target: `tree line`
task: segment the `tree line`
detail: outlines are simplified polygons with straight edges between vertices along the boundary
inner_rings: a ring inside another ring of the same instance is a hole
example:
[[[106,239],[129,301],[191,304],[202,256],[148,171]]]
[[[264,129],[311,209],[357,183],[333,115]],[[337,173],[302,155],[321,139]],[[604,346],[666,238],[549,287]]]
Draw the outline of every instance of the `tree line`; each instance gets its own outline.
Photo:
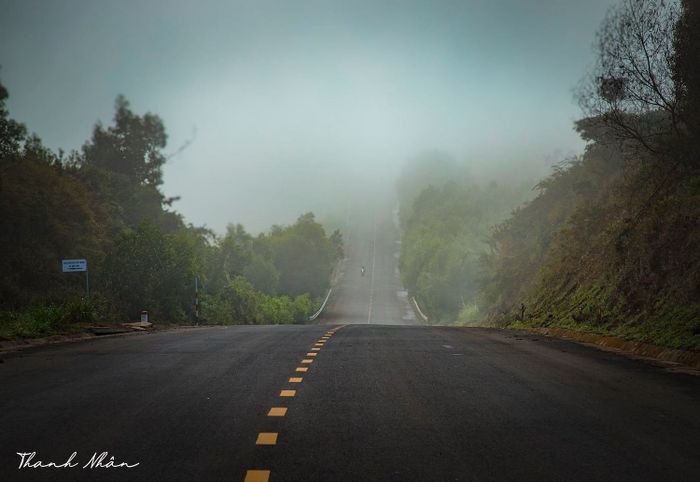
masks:
[[[187,223],[173,207],[178,198],[166,198],[160,190],[167,138],[163,121],[154,114],[135,115],[124,97],[117,97],[112,125],[97,124],[81,151],[68,154],[46,148],[36,135],[29,135],[25,126],[11,118],[6,106],[9,91],[0,83],[0,245],[3,255],[0,260],[0,338],[35,336],[76,328],[86,323],[134,321],[141,310],[149,310],[152,320],[177,323],[195,321],[195,278],[199,286],[199,321],[207,323],[297,323],[307,321],[329,286],[331,272],[344,247],[339,231],[328,235],[310,212],[301,216],[293,225],[272,227],[268,232],[253,236],[240,225],[230,225],[224,235]],[[91,287],[89,301],[85,295],[85,281],[81,273],[61,273],[61,259],[87,258]]]
[[[597,62],[576,93],[585,116],[575,126],[587,144],[583,153],[560,162],[549,176],[536,184],[534,198],[518,205],[517,186],[510,197],[488,196],[488,189],[465,182],[449,185],[434,174],[421,188],[402,189],[403,237],[401,264],[403,280],[433,320],[505,326],[552,326],[614,334],[630,339],[677,347],[700,349],[700,103],[700,7],[693,1],[623,0],[611,9],[596,37]],[[515,211],[499,220],[498,210],[508,204]],[[418,174],[421,168],[409,165],[404,177]]]

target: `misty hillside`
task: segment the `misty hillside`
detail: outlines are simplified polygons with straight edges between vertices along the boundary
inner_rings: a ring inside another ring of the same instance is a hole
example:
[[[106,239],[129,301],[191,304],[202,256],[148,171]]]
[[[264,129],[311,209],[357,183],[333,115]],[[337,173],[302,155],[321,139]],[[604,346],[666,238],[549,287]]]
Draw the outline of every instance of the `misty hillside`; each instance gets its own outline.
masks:
[[[401,265],[404,282],[435,322],[522,327],[560,327],[602,333],[674,347],[700,349],[700,92],[698,11],[692,2],[685,2],[680,19],[671,8],[646,4],[644,15],[637,16],[626,2],[611,12],[598,33],[598,63],[579,91],[581,104],[590,116],[577,122],[577,130],[586,144],[585,151],[554,166],[552,174],[536,183],[534,199],[520,204],[526,193],[519,186],[477,185],[457,173],[454,166],[436,154],[420,163],[407,165],[400,186],[404,233]],[[656,52],[650,63],[645,49]]]

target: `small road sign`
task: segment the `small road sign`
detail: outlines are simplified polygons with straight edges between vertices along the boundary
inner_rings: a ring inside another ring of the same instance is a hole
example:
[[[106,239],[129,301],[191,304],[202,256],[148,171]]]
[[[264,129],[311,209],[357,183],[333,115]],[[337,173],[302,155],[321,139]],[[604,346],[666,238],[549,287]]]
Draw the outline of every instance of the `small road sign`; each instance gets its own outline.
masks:
[[[62,261],[63,272],[83,272],[87,271],[87,259],[67,259]]]

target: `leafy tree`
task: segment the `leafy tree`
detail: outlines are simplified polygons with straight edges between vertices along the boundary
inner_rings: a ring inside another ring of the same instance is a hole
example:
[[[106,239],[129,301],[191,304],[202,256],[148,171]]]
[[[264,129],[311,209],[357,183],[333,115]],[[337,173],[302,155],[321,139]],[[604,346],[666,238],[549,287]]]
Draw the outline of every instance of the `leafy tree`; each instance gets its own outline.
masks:
[[[250,258],[247,264],[242,271],[242,275],[258,290],[264,293],[272,295],[276,294],[279,281],[280,275],[271,259],[267,259],[257,253],[253,253]]]
[[[115,101],[114,125],[105,129],[99,122],[94,128],[91,141],[82,146],[86,164],[112,172],[122,174],[138,184],[157,186],[162,183],[162,167],[165,162],[165,157],[161,150],[166,146],[167,138],[162,120],[158,116],[148,113],[142,116],[135,115],[129,108],[129,103],[121,94]]]
[[[126,232],[119,237],[112,248],[107,254],[104,265],[104,277],[107,290],[114,298],[114,310],[133,320],[142,309],[150,310],[156,319],[179,321],[186,320],[191,309],[193,294],[193,285],[196,268],[194,261],[195,246],[192,238],[183,233],[165,234],[156,225],[144,222],[134,231]]]
[[[165,210],[177,198],[166,199],[158,188],[162,181],[162,167],[166,159],[162,151],[166,144],[167,138],[161,118],[149,113],[139,117],[129,109],[129,104],[123,96],[118,96],[115,103],[114,124],[106,129],[99,122],[94,128],[91,140],[83,145],[80,174],[90,186],[96,197],[96,201],[108,206],[117,230],[135,228],[143,221],[154,222],[164,229],[171,232],[183,226],[181,217],[176,213]]]
[[[338,246],[328,239],[322,226],[316,222],[313,213],[306,213],[298,218],[297,222],[291,226],[274,228],[266,238],[273,255],[274,263],[279,273],[278,293],[295,296],[305,293],[315,297],[322,296],[329,286],[329,278],[338,253]],[[337,236],[335,242],[339,242]]]
[[[599,118],[621,138],[634,140],[651,152],[659,152],[663,140],[670,135],[679,134],[683,128],[684,120],[679,105],[678,84],[674,79],[674,30],[680,15],[680,10],[677,2],[660,0],[625,0],[611,9],[598,32],[596,44],[597,61],[593,70],[584,80],[579,90],[579,101],[585,114],[589,117]]]
[[[675,38],[674,78],[679,95],[679,116],[684,120],[687,131],[684,159],[684,163],[697,168],[700,163],[700,104],[700,54],[700,6],[697,1],[689,0],[682,0],[683,10],[677,26]]]
[[[0,84],[0,158],[5,159],[10,156],[18,153],[20,147],[26,136],[26,129],[24,125],[10,118],[5,104],[10,94],[1,82]]]
[[[0,245],[4,254],[0,259],[0,269],[4,273],[0,285],[0,303],[6,307],[19,307],[42,299],[55,300],[84,293],[84,278],[63,274],[60,268],[60,260],[66,258],[87,258],[92,265],[101,259],[107,220],[101,207],[92,203],[87,189],[71,172],[63,169],[54,156],[35,138],[30,138],[25,144],[24,149],[12,156],[0,158],[0,170],[3,182],[0,188]]]
[[[330,242],[334,249],[334,255],[336,259],[340,259],[344,257],[343,239],[342,234],[339,229],[335,229],[329,238],[329,242]]]

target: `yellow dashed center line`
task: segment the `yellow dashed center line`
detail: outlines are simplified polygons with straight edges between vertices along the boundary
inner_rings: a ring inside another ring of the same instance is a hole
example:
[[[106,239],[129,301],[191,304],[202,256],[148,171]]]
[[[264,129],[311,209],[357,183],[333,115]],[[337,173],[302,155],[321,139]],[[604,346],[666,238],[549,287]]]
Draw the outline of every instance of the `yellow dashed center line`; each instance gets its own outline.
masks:
[[[269,482],[270,471],[268,470],[248,470],[245,477],[244,482]]]
[[[252,469],[247,471],[243,482],[269,482],[271,472],[268,470]],[[316,357],[323,346],[338,329],[342,328],[342,326],[330,330],[318,340],[306,355],[308,357]],[[256,440],[256,445],[276,445],[279,433],[275,432],[260,432]],[[271,407],[267,414],[270,417],[285,417],[288,410],[288,407]],[[278,396],[283,397],[295,397],[297,390],[283,389]],[[304,379],[301,377],[290,377],[287,383],[301,383]],[[314,361],[313,358],[306,358],[301,360],[301,364],[310,364]],[[295,372],[307,372],[309,367],[300,367],[295,368]]]
[[[276,445],[278,436],[278,433],[264,432],[259,433],[256,441],[256,445]]]

